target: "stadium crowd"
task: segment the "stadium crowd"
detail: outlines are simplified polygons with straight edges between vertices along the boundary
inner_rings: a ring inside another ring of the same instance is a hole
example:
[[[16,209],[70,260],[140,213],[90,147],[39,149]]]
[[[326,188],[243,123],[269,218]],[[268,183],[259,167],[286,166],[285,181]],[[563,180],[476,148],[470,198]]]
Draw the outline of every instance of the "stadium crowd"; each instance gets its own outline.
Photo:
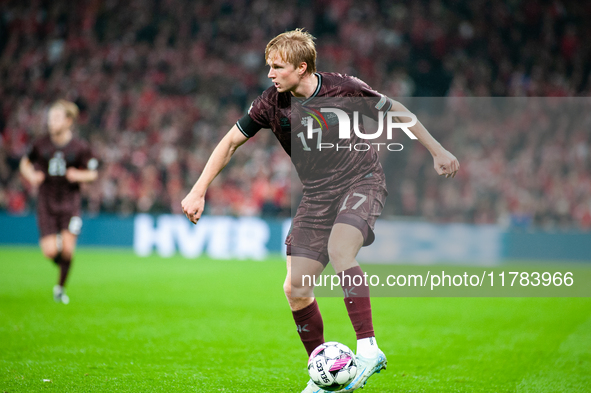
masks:
[[[437,115],[426,112],[419,116],[441,143],[459,158],[462,168],[454,181],[437,180],[427,153],[420,145],[406,144],[403,152],[384,157],[390,193],[385,213],[447,222],[506,223],[515,227],[543,226],[591,228],[591,122],[582,115],[577,123],[556,122],[534,108],[526,114],[512,114],[501,121],[463,112],[454,102],[479,101],[478,97],[587,97],[591,95],[591,53],[590,28],[591,3],[559,0],[539,1],[442,0],[397,2],[336,0],[281,2],[263,0],[245,1],[135,0],[29,1],[12,0],[0,2],[0,210],[18,214],[32,210],[35,196],[18,174],[18,162],[34,138],[45,133],[47,105],[59,97],[75,101],[82,111],[76,130],[90,142],[101,163],[99,180],[83,188],[86,213],[180,212],[180,202],[195,181],[217,141],[249,107],[251,101],[269,85],[263,54],[266,41],[280,32],[302,26],[317,37],[319,70],[354,74],[379,91],[404,102],[404,97],[448,97],[449,109]],[[207,209],[210,214],[290,216],[290,162],[271,133],[262,131],[238,150],[229,166],[209,189]]]

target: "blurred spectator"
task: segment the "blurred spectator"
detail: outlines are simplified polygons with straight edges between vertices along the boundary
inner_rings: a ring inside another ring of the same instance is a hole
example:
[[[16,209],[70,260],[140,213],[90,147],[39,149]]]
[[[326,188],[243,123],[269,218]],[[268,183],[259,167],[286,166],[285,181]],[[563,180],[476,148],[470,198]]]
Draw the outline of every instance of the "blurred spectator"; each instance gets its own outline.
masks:
[[[591,45],[590,4],[573,0],[508,2],[439,0],[394,2],[384,1],[303,0],[291,5],[265,0],[246,1],[133,0],[128,2],[89,0],[75,2],[38,0],[27,2],[8,0],[0,3],[0,209],[15,213],[27,212],[33,204],[18,177],[17,164],[33,137],[45,132],[46,105],[59,97],[75,101],[82,110],[78,131],[89,140],[102,161],[100,180],[84,188],[85,207],[88,213],[180,212],[180,201],[192,186],[214,146],[268,84],[263,54],[268,39],[285,30],[303,26],[318,38],[319,69],[354,74],[391,97],[420,96],[442,97],[589,96],[591,92]],[[463,124],[450,112],[430,118],[436,126],[429,127],[460,160],[462,168],[454,182],[439,184],[420,146],[405,145],[405,153],[387,159],[392,171],[387,214],[427,217],[432,220],[489,223],[500,221],[523,227],[531,225],[591,227],[590,120],[582,118],[579,127],[561,123],[555,132],[548,118],[508,117],[495,134],[477,118]],[[270,133],[261,132],[244,146],[249,154],[238,152],[207,195],[209,214],[289,216],[290,162]]]

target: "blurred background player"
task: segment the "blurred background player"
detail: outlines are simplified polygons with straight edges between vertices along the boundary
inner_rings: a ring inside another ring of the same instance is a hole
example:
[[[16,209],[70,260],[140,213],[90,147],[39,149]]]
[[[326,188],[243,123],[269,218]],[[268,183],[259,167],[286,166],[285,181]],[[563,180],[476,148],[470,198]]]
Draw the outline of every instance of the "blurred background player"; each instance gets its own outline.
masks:
[[[73,102],[59,100],[50,106],[48,114],[48,123],[49,135],[44,136],[35,141],[29,153],[21,158],[20,171],[26,180],[34,187],[39,187],[37,207],[37,216],[40,235],[40,245],[44,256],[52,260],[59,268],[58,282],[53,291],[54,301],[67,304],[70,302],[64,288],[67,280],[77,239],[82,226],[80,215],[80,183],[95,181],[97,177],[98,160],[93,156],[88,143],[73,136],[72,127],[79,113],[79,109]]]
[[[194,224],[198,221],[204,209],[206,189],[227,164],[236,149],[263,128],[270,128],[284,149],[290,156],[304,187],[304,192],[287,239],[287,274],[284,289],[301,340],[309,356],[317,346],[325,342],[322,317],[313,292],[313,283],[305,283],[303,277],[320,275],[329,261],[344,282],[345,304],[357,337],[357,376],[343,391],[351,392],[363,386],[370,376],[386,367],[386,357],[377,345],[373,326],[368,284],[354,285],[364,274],[355,258],[360,248],[373,242],[375,221],[382,211],[387,192],[384,173],[374,148],[351,155],[344,161],[334,149],[324,155],[294,154],[297,149],[311,150],[306,146],[291,145],[292,136],[305,127],[300,120],[292,117],[299,107],[306,105],[315,97],[357,97],[380,98],[390,104],[383,111],[409,112],[401,103],[388,99],[357,78],[336,73],[316,72],[316,51],[312,35],[298,29],[278,35],[266,45],[265,58],[269,68],[268,76],[274,84],[254,101],[248,113],[236,123],[213,151],[200,177],[191,191],[182,202],[183,211]],[[459,168],[458,160],[438,143],[420,123],[409,128],[432,155],[436,172],[446,177],[454,177]],[[337,143],[338,132],[329,128],[324,131],[322,140]],[[310,380],[303,393],[324,392]],[[350,142],[361,142],[353,137]]]

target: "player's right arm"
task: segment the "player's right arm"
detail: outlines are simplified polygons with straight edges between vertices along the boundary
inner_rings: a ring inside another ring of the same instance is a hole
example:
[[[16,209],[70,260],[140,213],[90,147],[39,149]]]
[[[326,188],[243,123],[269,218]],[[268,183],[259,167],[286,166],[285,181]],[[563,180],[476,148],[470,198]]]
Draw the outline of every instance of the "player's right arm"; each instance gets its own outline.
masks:
[[[19,168],[20,172],[23,176],[32,186],[37,187],[44,181],[45,177],[44,173],[35,169],[33,164],[27,156],[23,156],[20,161]]]
[[[212,153],[201,175],[189,193],[181,202],[183,211],[190,221],[196,224],[203,212],[205,201],[205,194],[210,184],[227,164],[238,147],[245,143],[248,139],[235,124],[219,143]]]

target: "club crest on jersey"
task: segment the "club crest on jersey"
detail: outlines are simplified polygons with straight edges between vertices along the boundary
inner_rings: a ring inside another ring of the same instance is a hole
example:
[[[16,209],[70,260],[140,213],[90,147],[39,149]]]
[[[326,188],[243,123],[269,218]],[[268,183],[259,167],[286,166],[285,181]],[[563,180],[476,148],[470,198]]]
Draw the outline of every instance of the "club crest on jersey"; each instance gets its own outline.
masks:
[[[312,128],[314,124],[314,120],[317,122],[321,130],[328,129],[328,124],[326,119],[324,115],[320,112],[314,109],[304,107],[305,112],[310,116],[303,117],[301,122],[303,126],[312,126],[308,128]]]
[[[319,124],[322,130],[325,126],[338,124],[338,117],[333,113],[328,113],[323,116],[324,123],[319,121]],[[301,123],[305,128],[308,124],[308,122],[312,122],[312,126],[313,124],[313,120],[312,116],[306,116],[301,119]],[[306,112],[309,113],[311,112]]]

